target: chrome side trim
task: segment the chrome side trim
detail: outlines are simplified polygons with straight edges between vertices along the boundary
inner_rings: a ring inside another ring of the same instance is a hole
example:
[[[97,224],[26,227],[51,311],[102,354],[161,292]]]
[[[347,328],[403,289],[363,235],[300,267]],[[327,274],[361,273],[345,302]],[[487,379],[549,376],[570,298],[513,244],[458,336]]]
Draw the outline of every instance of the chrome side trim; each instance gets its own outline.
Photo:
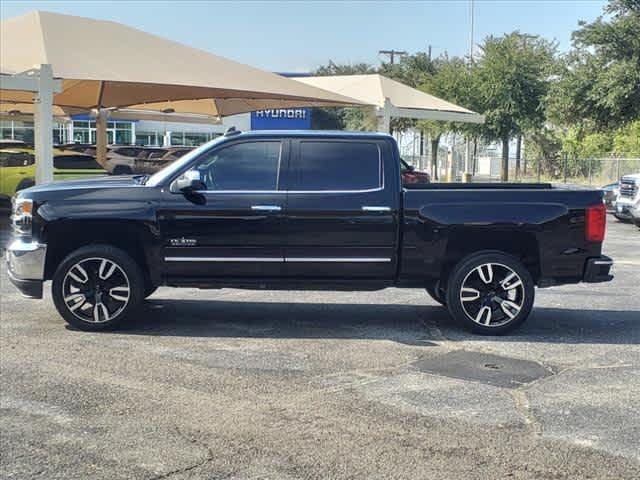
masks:
[[[15,239],[6,250],[6,258],[9,271],[17,278],[23,280],[44,280],[44,274],[47,245],[34,242],[28,242],[22,239]]]
[[[377,212],[390,212],[391,208],[387,206],[362,206],[362,210],[364,211]]]
[[[379,257],[285,257],[194,257],[178,257],[173,256],[163,258],[167,262],[260,262],[276,262],[299,263],[387,263],[391,262],[391,258]]]
[[[213,194],[337,194],[360,193],[365,193],[376,192],[384,190],[383,186],[377,188],[354,190],[200,190],[195,193],[212,195]]]
[[[391,258],[377,257],[285,257],[285,262],[290,263],[312,263],[316,262],[320,263],[324,262],[329,263],[386,263],[391,262]]]
[[[253,205],[255,206],[251,206],[251,210],[256,211],[280,211],[282,210],[281,206],[273,205]]]
[[[166,257],[163,259],[167,262],[284,262],[284,257]]]

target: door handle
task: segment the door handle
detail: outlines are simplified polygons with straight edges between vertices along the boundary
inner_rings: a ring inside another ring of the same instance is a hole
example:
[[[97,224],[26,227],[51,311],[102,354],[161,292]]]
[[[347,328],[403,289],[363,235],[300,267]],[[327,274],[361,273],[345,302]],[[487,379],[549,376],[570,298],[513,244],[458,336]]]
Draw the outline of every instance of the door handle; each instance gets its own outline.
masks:
[[[362,209],[363,211],[372,212],[390,212],[392,208],[385,206],[363,206]]]
[[[253,205],[255,206],[251,206],[251,210],[255,211],[259,211],[276,212],[281,211],[282,207],[275,205]]]

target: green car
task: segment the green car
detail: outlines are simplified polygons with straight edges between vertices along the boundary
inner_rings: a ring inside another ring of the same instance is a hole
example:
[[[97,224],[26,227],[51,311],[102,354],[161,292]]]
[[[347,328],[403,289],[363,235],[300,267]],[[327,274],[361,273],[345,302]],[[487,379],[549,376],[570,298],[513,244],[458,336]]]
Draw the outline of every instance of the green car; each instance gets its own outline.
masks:
[[[35,185],[35,156],[33,148],[27,147],[8,147],[0,149],[0,204],[10,203],[10,199],[17,191]],[[96,161],[93,156],[69,150],[53,149],[54,180],[66,180],[108,174]]]

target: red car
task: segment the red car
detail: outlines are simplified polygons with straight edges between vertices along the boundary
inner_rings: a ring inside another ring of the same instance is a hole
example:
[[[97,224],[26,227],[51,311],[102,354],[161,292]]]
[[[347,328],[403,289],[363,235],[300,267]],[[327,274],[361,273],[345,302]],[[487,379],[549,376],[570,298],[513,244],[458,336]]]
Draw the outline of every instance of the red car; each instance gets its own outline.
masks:
[[[416,171],[414,167],[402,159],[401,160],[401,172],[402,184],[421,184],[430,183],[430,177],[428,173],[419,171]]]

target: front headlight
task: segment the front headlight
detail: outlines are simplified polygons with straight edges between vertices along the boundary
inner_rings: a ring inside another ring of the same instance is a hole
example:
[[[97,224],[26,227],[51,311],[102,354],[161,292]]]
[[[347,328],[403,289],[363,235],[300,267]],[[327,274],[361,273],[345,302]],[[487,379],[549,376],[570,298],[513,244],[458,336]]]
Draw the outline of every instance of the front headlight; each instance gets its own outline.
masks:
[[[32,232],[32,219],[34,207],[32,199],[14,199],[12,219],[12,225],[15,233],[19,236],[31,236]]]

